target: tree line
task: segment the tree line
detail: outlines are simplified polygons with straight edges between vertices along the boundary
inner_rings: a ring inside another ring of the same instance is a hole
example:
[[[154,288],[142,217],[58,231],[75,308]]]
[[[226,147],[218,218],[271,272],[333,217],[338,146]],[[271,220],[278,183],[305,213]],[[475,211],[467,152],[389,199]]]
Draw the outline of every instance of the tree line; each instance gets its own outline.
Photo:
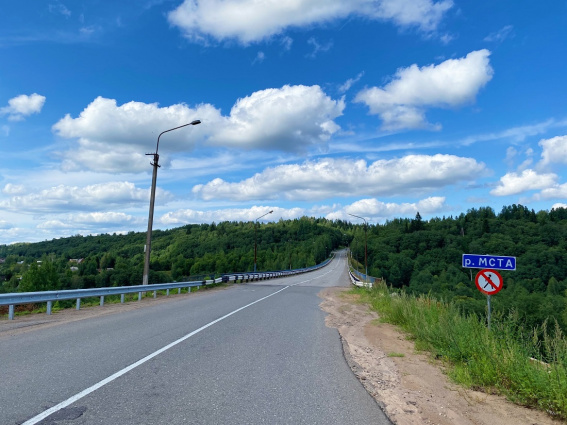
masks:
[[[497,314],[517,313],[526,326],[530,328],[540,325],[546,320],[557,321],[563,330],[567,330],[567,210],[562,208],[537,212],[521,205],[504,206],[498,214],[490,207],[472,209],[455,217],[434,218],[425,222],[418,213],[414,219],[395,219],[381,225],[367,227],[368,247],[368,267],[370,275],[384,278],[389,286],[415,295],[428,294],[454,303],[466,314],[486,315],[487,298],[477,290],[474,281],[477,270],[462,268],[462,254],[470,254],[512,256],[517,258],[516,271],[501,271],[504,282],[503,290],[491,297],[492,310]],[[351,247],[353,257],[364,265],[364,225],[357,225]]]
[[[562,208],[537,212],[521,205],[510,205],[497,213],[490,207],[471,209],[461,215],[423,220],[419,213],[412,219],[399,218],[375,225],[353,224],[347,221],[305,217],[264,224],[251,222],[223,222],[216,224],[193,224],[169,230],[153,231],[150,283],[158,283],[206,278],[224,273],[252,271],[254,262],[254,239],[257,243],[257,270],[262,271],[307,267],[323,262],[335,248],[349,246],[355,263],[364,273],[365,236],[368,244],[368,271],[371,276],[383,278],[392,288],[414,294],[428,294],[454,303],[466,314],[485,315],[487,298],[477,290],[473,280],[477,271],[461,267],[463,254],[485,254],[517,257],[517,271],[501,271],[505,288],[492,298],[493,311],[497,314],[507,314],[512,311],[519,315],[528,327],[538,325],[547,320],[557,320],[563,330],[567,332],[567,210]],[[131,232],[124,235],[75,236],[36,243],[0,245],[0,292],[71,289],[142,284],[145,232]]]
[[[327,220],[304,217],[297,219],[265,224],[250,222],[225,222],[209,224],[193,224],[169,230],[154,230],[152,237],[149,283],[196,280],[226,273],[252,271],[254,263],[254,245],[257,241],[257,271],[272,271],[313,266],[325,260],[333,250],[346,243],[344,239],[346,235],[340,224]],[[0,292],[19,292],[65,289],[77,289],[97,287],[138,285],[142,283],[144,255],[145,233],[131,232],[125,235],[76,236],[35,243],[24,243],[0,246],[0,258],[4,260],[0,267]]]

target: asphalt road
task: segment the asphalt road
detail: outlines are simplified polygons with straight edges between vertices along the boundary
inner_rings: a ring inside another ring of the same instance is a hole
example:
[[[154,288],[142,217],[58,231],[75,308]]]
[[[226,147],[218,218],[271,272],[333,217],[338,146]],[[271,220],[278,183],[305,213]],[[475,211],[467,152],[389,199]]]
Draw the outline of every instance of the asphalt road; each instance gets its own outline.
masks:
[[[0,424],[194,424],[391,424],[379,407],[355,377],[345,361],[338,332],[324,325],[325,313],[318,308],[321,301],[317,294],[323,287],[348,285],[345,258],[340,255],[328,266],[318,271],[282,279],[235,285],[225,290],[175,297],[171,301],[133,310],[0,337]]]

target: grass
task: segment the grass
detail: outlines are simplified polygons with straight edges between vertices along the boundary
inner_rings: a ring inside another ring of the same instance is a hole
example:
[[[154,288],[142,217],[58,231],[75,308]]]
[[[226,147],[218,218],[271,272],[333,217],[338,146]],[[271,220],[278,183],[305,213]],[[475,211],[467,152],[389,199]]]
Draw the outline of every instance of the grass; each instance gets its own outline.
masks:
[[[393,352],[389,352],[391,353],[387,353],[387,357],[405,357],[405,354],[401,353]]]
[[[453,304],[445,303],[428,296],[414,297],[404,293],[390,292],[385,285],[377,285],[372,289],[353,289],[379,313],[382,320],[399,326],[415,340],[417,349],[431,352],[434,357],[441,359],[447,364],[449,376],[457,382],[469,388],[504,395],[513,402],[545,411],[556,418],[567,419],[567,341],[557,324],[550,326],[547,322],[532,330],[525,330],[514,312],[506,317],[492,317],[491,331],[487,329],[484,319],[476,316],[463,316]]]

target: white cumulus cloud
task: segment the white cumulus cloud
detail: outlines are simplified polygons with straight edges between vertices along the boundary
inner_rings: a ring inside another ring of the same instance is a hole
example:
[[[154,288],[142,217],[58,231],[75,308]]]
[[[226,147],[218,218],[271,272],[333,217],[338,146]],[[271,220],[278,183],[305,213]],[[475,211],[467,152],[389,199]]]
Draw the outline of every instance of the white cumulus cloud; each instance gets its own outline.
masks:
[[[159,140],[160,165],[169,165],[168,153],[191,151],[199,142],[213,146],[245,149],[278,150],[291,152],[304,151],[311,145],[324,145],[340,128],[333,120],[341,115],[345,105],[343,100],[334,100],[327,96],[319,86],[287,86],[263,90],[237,100],[228,116],[223,116],[220,110],[209,104],[201,104],[193,108],[183,103],[165,107],[133,101],[120,105],[113,99],[98,97],[75,118],[68,114],[53,126],[53,131],[62,138],[78,140],[75,146],[61,154],[63,158],[62,167],[64,171],[91,170],[99,172],[119,173],[148,171],[150,158],[144,154],[155,152],[157,138],[160,132],[199,119],[202,124],[170,132]]]
[[[68,235],[81,234],[89,234],[114,233],[125,233],[129,230],[147,223],[147,218],[140,218],[119,212],[99,212],[81,213],[57,214],[46,220],[39,223],[36,228],[44,231],[47,233],[55,231]]]
[[[385,203],[376,199],[363,199],[356,202],[345,208],[345,212],[357,215],[363,215],[367,217],[371,217],[373,221],[401,215],[415,214],[419,212],[423,214],[427,214],[440,211],[446,207],[445,202],[445,197],[431,197],[419,201],[415,203]]]
[[[25,187],[22,185],[17,185],[9,183],[7,184],[6,184],[2,190],[2,193],[10,195],[14,195],[21,194],[25,192]]]
[[[194,186],[193,193],[204,200],[225,199],[236,201],[246,201],[260,199],[308,200],[354,196],[389,196],[403,193],[437,189],[463,181],[474,180],[486,167],[474,159],[438,154],[433,156],[421,155],[410,155],[397,159],[375,161],[369,165],[363,160],[334,159],[328,158],[317,161],[307,161],[301,164],[288,164],[266,169],[250,178],[237,182],[228,182],[218,178],[203,185]]]
[[[429,34],[436,29],[447,11],[453,6],[452,0],[435,1],[431,0],[256,0],[200,0],[186,0],[169,14],[168,19],[171,24],[180,28],[188,39],[199,42],[206,42],[210,39],[216,40],[235,39],[244,45],[262,40],[282,32],[291,27],[300,28],[352,17],[390,21],[401,27],[415,27]]]
[[[131,215],[120,212],[102,212],[98,212],[84,213],[79,213],[71,215],[71,220],[75,222],[82,223],[86,223],[99,224],[103,223],[108,224],[123,225],[123,224],[136,222],[138,219]]]
[[[8,106],[0,108],[0,115],[8,115],[8,119],[12,121],[21,121],[27,116],[41,112],[46,99],[46,97],[35,93],[31,95],[20,95],[13,98],[8,101]]]
[[[534,198],[536,200],[546,199],[544,200],[553,199],[567,199],[567,183],[565,183],[560,185],[558,184],[553,185],[544,189],[538,194],[535,195]]]
[[[0,207],[9,210],[15,210],[25,213],[40,213],[57,212],[73,210],[98,210],[102,207],[111,208],[118,205],[122,207],[149,203],[149,189],[136,188],[132,182],[112,182],[90,185],[85,187],[61,185],[20,196],[16,196],[0,201]],[[156,191],[156,201],[164,202],[173,199],[171,194],[159,188]]]
[[[53,126],[54,133],[63,138],[78,139],[77,146],[64,153],[63,169],[69,170],[87,169],[105,172],[124,172],[148,170],[149,158],[144,154],[155,152],[157,139],[160,132],[191,122],[197,118],[215,122],[219,121],[221,113],[210,105],[200,105],[196,108],[191,108],[184,104],[178,104],[167,107],[159,107],[156,103],[148,104],[134,101],[118,106],[116,100],[98,97],[84,109],[77,118],[73,118],[68,114]],[[191,150],[202,133],[198,126],[190,126],[189,129],[178,130],[167,135],[166,149],[171,152]]]
[[[493,71],[489,61],[490,52],[485,49],[469,53],[466,57],[447,60],[438,65],[419,67],[415,64],[407,68],[402,68],[398,70],[392,80],[382,88],[376,87],[367,88],[358,93],[354,101],[367,105],[371,114],[379,115],[383,123],[383,128],[389,130],[421,128],[432,127],[425,119],[425,110],[432,107],[441,108],[457,107],[474,101],[477,94],[481,88],[485,86],[492,77]]]
[[[216,129],[211,129],[210,142],[215,145],[248,149],[254,148],[261,149],[273,149],[287,151],[300,151],[311,145],[324,143],[329,140],[332,135],[341,128],[333,120],[341,115],[345,107],[344,100],[333,100],[323,92],[319,86],[305,86],[301,85],[293,86],[286,85],[279,89],[269,89],[258,91],[247,97],[238,100],[231,110],[230,115],[222,120]]]
[[[555,185],[558,177],[557,175],[552,173],[544,174],[540,174],[532,169],[526,169],[519,173],[512,172],[502,176],[497,187],[489,192],[496,196],[505,196],[517,194],[532,190],[536,190],[548,188]]]
[[[567,136],[558,136],[553,138],[540,141],[538,145],[542,147],[542,153],[541,157],[540,166],[545,167],[553,163],[567,164]]]

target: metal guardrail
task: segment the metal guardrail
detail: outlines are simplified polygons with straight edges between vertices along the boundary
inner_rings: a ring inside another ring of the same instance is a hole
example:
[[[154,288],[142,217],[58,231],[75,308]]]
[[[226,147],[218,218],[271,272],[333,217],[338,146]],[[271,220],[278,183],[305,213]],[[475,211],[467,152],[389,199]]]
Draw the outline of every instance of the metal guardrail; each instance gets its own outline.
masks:
[[[349,274],[351,281],[352,284],[356,286],[372,288],[373,286],[373,282],[369,281],[370,282],[366,282],[358,278],[353,272],[353,270],[349,270]]]
[[[352,267],[351,260],[347,253],[350,280],[353,285],[361,287],[365,287],[372,288],[377,278],[371,276],[367,276],[367,275],[356,270]]]
[[[352,269],[351,270],[351,274],[352,273],[360,280],[371,283],[372,285],[376,280],[377,278],[374,277],[369,275],[365,275],[365,274],[361,272],[354,269],[354,268]]]
[[[138,293],[138,301],[141,300],[143,292],[152,292],[155,299],[159,290],[166,290],[168,296],[171,289],[178,289],[178,293],[184,288],[199,287],[214,284],[232,282],[243,282],[256,281],[289,276],[316,270],[325,266],[333,259],[334,255],[319,265],[306,268],[281,271],[248,273],[250,272],[228,274],[216,279],[187,282],[179,282],[143,285],[98,288],[67,290],[0,294],[0,305],[9,305],[8,320],[14,320],[14,309],[15,305],[47,302],[47,315],[51,314],[52,305],[54,301],[76,299],[76,309],[80,310],[81,298],[100,297],[100,306],[104,305],[104,297],[111,295],[121,295],[121,303],[124,303],[124,295],[130,293]]]

